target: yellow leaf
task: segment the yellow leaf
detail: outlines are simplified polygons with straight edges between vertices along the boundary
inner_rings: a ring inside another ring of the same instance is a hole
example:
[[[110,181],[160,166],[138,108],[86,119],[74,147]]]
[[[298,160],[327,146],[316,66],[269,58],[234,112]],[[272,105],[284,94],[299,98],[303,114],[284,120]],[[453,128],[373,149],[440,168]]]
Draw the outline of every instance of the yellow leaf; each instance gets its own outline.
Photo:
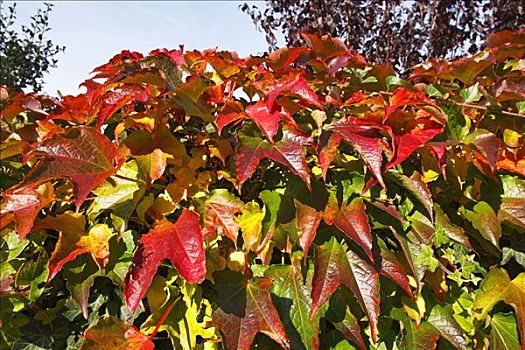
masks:
[[[262,221],[265,216],[265,208],[261,209],[258,203],[253,201],[248,203],[243,207],[241,216],[239,218],[239,224],[246,247],[253,251],[256,251],[260,242],[262,233]]]

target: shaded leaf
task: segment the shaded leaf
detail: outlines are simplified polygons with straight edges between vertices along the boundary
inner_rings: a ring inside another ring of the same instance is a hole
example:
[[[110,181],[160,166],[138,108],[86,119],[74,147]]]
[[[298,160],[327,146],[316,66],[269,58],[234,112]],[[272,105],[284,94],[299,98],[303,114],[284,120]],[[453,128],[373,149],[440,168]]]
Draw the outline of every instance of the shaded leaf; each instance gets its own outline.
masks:
[[[420,350],[435,349],[437,345],[437,341],[439,340],[439,333],[432,325],[427,322],[423,322],[419,327],[405,315],[401,309],[396,308],[392,310],[392,315],[394,319],[401,321],[403,335],[401,338],[400,344],[401,349],[412,350]]]
[[[310,294],[311,292],[311,280],[304,280],[297,259],[290,265],[272,266],[265,272],[265,276],[271,278],[273,282],[271,292],[277,296],[276,306],[291,339],[291,348],[319,349],[319,344],[318,334],[319,332],[319,322],[321,314],[317,314],[312,322],[309,318],[312,302]],[[294,336],[296,331],[300,337]],[[290,332],[290,328],[295,332]],[[291,300],[291,303],[287,300]]]
[[[293,131],[284,129],[283,132],[283,138],[273,145],[259,138],[244,136],[239,136],[240,142],[236,149],[235,156],[236,168],[239,190],[244,183],[253,173],[259,162],[264,158],[268,158],[290,169],[293,173],[297,175],[310,187],[310,171],[306,162],[306,153],[303,146],[311,145],[311,139]]]
[[[346,252],[343,246],[338,243],[333,236],[330,241],[320,246],[316,252],[314,276],[312,286],[312,308],[310,312],[310,319],[313,320],[321,305],[325,303],[340,285],[344,285],[350,289],[356,297],[361,307],[367,313],[370,324],[372,337],[372,341],[376,342],[377,328],[377,319],[379,312],[379,291],[378,276],[375,270],[366,262],[350,251]]]
[[[417,172],[414,172],[411,177],[407,177],[407,176],[395,171],[391,171],[387,174],[389,174],[391,179],[400,186],[405,189],[419,201],[421,205],[425,208],[430,217],[433,218],[433,202],[432,195],[427,185],[422,180],[421,174]]]
[[[289,348],[289,340],[277,311],[272,303],[269,290],[272,284],[271,280],[267,278],[257,278],[246,285],[246,304],[243,316],[240,316],[233,313],[228,313],[220,309],[215,310],[212,317],[215,323],[223,334],[226,348],[231,349],[250,349],[256,334],[260,332],[265,334],[271,338],[284,348]]]

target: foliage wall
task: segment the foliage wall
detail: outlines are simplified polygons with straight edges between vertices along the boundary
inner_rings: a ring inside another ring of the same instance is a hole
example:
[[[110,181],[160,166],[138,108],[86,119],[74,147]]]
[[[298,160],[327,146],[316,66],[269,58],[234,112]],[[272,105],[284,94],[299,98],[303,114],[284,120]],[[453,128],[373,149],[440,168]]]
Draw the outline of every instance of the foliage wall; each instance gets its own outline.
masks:
[[[499,32],[488,37],[486,51],[451,62],[432,59],[413,68],[409,79],[400,79],[389,65],[372,65],[337,39],[304,34],[308,47],[279,49],[266,57],[239,58],[234,52],[156,49],[147,55],[124,51],[94,70],[94,75],[83,83],[86,93],[58,99],[1,89],[1,289],[1,346],[16,349],[250,349],[369,349],[525,349],[525,92],[525,36],[525,32]]]

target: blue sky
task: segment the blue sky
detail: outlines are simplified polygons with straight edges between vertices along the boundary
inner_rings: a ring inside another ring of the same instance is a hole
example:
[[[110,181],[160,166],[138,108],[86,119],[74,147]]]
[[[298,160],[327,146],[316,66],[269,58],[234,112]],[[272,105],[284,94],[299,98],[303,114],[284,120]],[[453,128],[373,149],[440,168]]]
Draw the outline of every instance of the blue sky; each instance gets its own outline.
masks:
[[[124,49],[134,50],[144,53],[159,47],[178,48],[179,44],[184,44],[186,49],[205,49],[215,47],[220,49],[237,51],[241,57],[266,51],[267,47],[264,34],[256,30],[250,18],[237,7],[246,1],[157,1],[130,2],[118,1],[83,1],[71,2],[61,1],[55,2],[50,18],[51,30],[47,36],[56,43],[67,47],[65,53],[59,55],[58,67],[45,76],[46,85],[44,91],[55,96],[58,89],[64,94],[75,94],[83,91],[77,86],[86,79],[93,68],[108,61],[112,56]],[[27,24],[31,15],[35,14],[43,2],[17,2],[18,24]],[[13,2],[3,1],[2,8],[9,6]],[[258,3],[263,6],[263,2]]]

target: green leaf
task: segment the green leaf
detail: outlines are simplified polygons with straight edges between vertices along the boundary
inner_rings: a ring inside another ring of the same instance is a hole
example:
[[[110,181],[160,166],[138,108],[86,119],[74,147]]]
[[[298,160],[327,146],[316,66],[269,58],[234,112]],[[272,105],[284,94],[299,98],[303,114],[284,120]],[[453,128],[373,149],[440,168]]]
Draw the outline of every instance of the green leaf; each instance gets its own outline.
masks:
[[[4,235],[1,237],[0,248],[0,257],[2,262],[8,262],[18,257],[26,247],[30,244],[30,240],[20,240],[18,234],[13,230]]]
[[[212,320],[210,316],[202,313],[204,311],[211,310],[211,306],[208,300],[202,298],[202,289],[198,286],[186,284],[181,289],[183,297],[183,301],[186,305],[186,311],[178,324],[181,336],[180,341],[182,348],[195,349],[200,339],[207,340],[212,339],[216,341],[217,339],[215,329],[209,326]]]
[[[448,132],[453,140],[460,141],[464,140],[469,133],[472,125],[470,118],[467,117],[458,106],[453,104],[453,105],[443,107],[448,116],[446,128]]]
[[[436,97],[443,98],[443,94],[442,93],[435,85],[431,84],[426,86],[425,89],[426,94],[431,97]]]
[[[479,91],[479,83],[476,83],[476,84],[469,87],[461,90],[460,94],[463,100],[468,103],[471,102],[477,102],[481,99],[481,95]]]
[[[132,160],[124,164],[117,173],[117,176],[114,176],[109,180],[104,181],[92,192],[97,195],[88,210],[88,214],[91,219],[95,218],[101,211],[108,209],[115,209],[125,206],[126,202],[130,202],[133,200],[135,192],[144,187],[140,182],[144,182],[145,177],[142,171],[136,162]],[[129,214],[131,210],[127,209],[127,214]]]
[[[494,315],[491,319],[491,331],[489,341],[490,349],[499,350],[520,350],[520,344],[518,340],[518,337],[516,321],[513,315],[509,314],[507,315],[499,313]]]
[[[310,295],[311,291],[311,276],[304,280],[297,260],[293,260],[293,264],[289,265],[271,266],[264,274],[273,280],[271,291],[278,298],[272,298],[282,320],[286,330],[289,335],[292,348],[303,349],[318,349],[319,345],[318,332],[319,334],[319,321],[323,312],[318,312],[312,321],[309,318],[312,302]]]
[[[389,89],[393,86],[404,86],[406,85],[406,81],[401,78],[396,76],[391,75],[386,77],[386,83],[387,89]]]
[[[486,202],[482,202],[475,203],[473,210],[469,210],[464,207],[460,207],[460,212],[466,219],[470,221],[474,228],[478,230],[485,239],[489,241],[495,246],[499,248],[499,242],[501,235],[501,227],[497,218],[496,214],[490,205]]]
[[[436,202],[434,205],[435,218],[436,236],[441,234],[452,240],[465,246],[468,248],[473,249],[469,241],[462,228],[452,223],[447,215]]]
[[[424,265],[428,267],[429,272],[434,272],[437,268],[439,264],[439,262],[434,256],[434,252],[432,248],[428,245],[422,243],[420,252],[415,261],[416,264]]]
[[[266,214],[263,221],[263,233],[266,234],[275,230],[277,224],[277,220],[280,212],[281,200],[281,196],[278,192],[274,191],[265,190],[260,193],[259,197],[263,202],[266,209]]]
[[[516,104],[517,110],[518,108],[518,113],[521,114],[525,114],[525,101],[518,101]]]
[[[392,310],[392,318],[393,318],[401,322],[402,327],[400,338],[398,338],[398,344],[401,350],[419,350],[434,349],[439,338],[439,332],[429,323],[425,321],[418,327],[416,327],[416,323],[409,319],[399,307]]]
[[[28,260],[22,265],[16,276],[16,283],[18,287],[26,285],[30,286],[29,300],[35,302],[40,296],[44,289],[43,283],[47,280],[49,273],[47,266],[48,259],[46,251],[40,251],[37,256],[36,260]]]
[[[514,176],[505,175],[500,177],[503,185],[503,192],[501,196],[501,202],[498,214],[498,219],[501,221],[507,221],[518,227],[525,228],[525,181]]]
[[[492,309],[498,302],[503,301],[508,304],[513,305],[516,310],[516,315],[521,335],[525,336],[525,317],[524,313],[525,307],[525,272],[520,273],[515,279],[511,281],[506,270],[493,266],[486,277],[476,295],[473,307],[476,319],[484,320]]]
[[[524,268],[525,268],[525,253],[520,251],[518,251],[508,247],[504,247],[502,250],[502,259],[500,263],[502,265],[504,265],[509,262],[512,258],[519,264]]]

